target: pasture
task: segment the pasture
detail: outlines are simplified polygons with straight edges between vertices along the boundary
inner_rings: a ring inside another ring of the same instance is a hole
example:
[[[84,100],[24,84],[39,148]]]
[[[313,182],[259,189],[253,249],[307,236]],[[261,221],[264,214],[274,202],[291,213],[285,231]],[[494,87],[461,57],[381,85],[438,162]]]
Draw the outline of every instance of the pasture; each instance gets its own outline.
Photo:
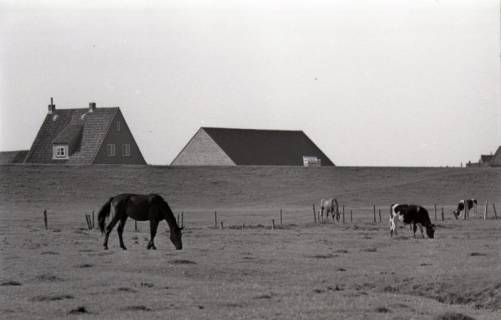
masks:
[[[0,165],[0,313],[11,319],[166,319],[468,319],[501,319],[501,219],[495,220],[490,206],[488,221],[482,219],[484,200],[497,204],[498,214],[501,210],[501,170],[476,168],[293,168],[289,167],[185,168],[117,166],[69,167]],[[129,219],[124,236],[127,252],[119,248],[116,231],[111,233],[108,252],[102,249],[103,236],[96,230],[88,230],[84,216],[98,209],[111,196],[123,192],[147,193],[156,192],[163,196],[176,214],[184,212],[183,251],[176,251],[168,238],[167,224],[161,224],[156,239],[157,251],[148,251],[149,230],[146,223],[139,223],[139,232],[134,232],[134,223]],[[400,225],[398,237],[389,238],[388,207],[394,202],[423,204],[428,208],[433,222],[437,225],[436,240],[413,238],[408,228]],[[353,212],[353,222],[342,224],[313,224],[312,205],[322,198],[335,197]],[[479,200],[478,212],[470,214],[470,220],[455,220],[451,212],[457,200],[472,196]],[[434,220],[433,203],[445,209],[445,221]],[[382,209],[382,223],[372,223],[372,205]],[[278,221],[280,208],[283,212],[283,224],[271,230],[271,219]],[[225,228],[214,228],[214,210]],[[43,210],[48,212],[48,229],[44,229]]]

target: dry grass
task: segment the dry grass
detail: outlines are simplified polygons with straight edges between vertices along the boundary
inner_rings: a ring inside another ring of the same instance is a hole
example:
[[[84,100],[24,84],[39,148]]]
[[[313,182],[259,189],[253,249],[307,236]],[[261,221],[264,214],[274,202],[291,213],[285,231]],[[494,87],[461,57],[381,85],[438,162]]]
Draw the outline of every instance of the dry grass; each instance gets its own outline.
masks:
[[[371,224],[372,211],[356,210],[353,224],[312,224],[311,204],[326,195],[336,194],[341,202],[352,207],[388,206],[392,202],[404,202],[451,204],[467,195],[501,203],[501,170],[401,168],[324,168],[310,170],[301,168],[207,168],[117,167],[105,166],[76,168],[0,166],[0,262],[0,311],[11,319],[56,319],[71,316],[93,319],[155,319],[176,318],[199,319],[443,319],[501,319],[500,220],[453,220],[450,215],[445,222],[439,222],[435,239],[414,239],[407,228],[400,228],[398,237],[390,239],[387,223]],[[185,211],[184,250],[175,251],[163,226],[156,241],[158,251],[145,250],[149,235],[147,224],[139,223],[140,233],[134,233],[134,223],[128,223],[124,236],[128,251],[119,250],[116,232],[111,235],[109,252],[102,249],[102,237],[97,230],[86,231],[85,214],[98,209],[108,196],[124,191],[135,192],[159,192],[167,198],[176,212]],[[280,207],[284,212],[284,227],[270,230],[271,218],[277,222]],[[222,230],[213,228],[213,210],[218,210],[218,218],[229,227]],[[41,211],[48,209],[50,229],[44,230]]]

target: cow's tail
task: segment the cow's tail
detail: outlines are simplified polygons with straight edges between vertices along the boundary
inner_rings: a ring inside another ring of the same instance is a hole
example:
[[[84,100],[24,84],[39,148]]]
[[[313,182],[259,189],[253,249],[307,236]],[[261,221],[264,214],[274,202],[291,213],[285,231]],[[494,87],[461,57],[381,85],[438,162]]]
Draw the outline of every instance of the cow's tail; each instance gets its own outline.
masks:
[[[110,214],[111,202],[113,198],[111,198],[103,205],[98,214],[98,222],[99,228],[102,233],[104,233],[106,216],[107,218]]]

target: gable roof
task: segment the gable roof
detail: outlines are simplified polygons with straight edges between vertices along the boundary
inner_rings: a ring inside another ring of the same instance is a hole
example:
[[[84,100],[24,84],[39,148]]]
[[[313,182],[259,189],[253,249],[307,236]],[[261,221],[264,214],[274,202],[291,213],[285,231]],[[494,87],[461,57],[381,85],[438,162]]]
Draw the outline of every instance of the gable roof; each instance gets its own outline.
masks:
[[[303,166],[303,156],[312,156],[320,158],[322,166],[334,166],[332,162],[308,137],[303,131],[273,130],[241,129],[223,128],[201,127],[214,141],[231,159],[237,165],[280,165]]]
[[[489,165],[492,166],[501,166],[501,146],[499,146],[497,150],[494,155],[493,155],[491,160],[489,161]]]
[[[91,113],[88,108],[76,109],[60,109],[54,110],[52,114],[47,114],[41,127],[26,158],[25,162],[36,163],[59,163],[82,164],[91,164],[94,160],[114,118],[119,110],[118,106],[111,108],[97,108]],[[68,145],[77,144],[76,141],[81,141],[72,152],[73,153],[68,160],[52,160],[52,145],[55,143],[70,144]]]

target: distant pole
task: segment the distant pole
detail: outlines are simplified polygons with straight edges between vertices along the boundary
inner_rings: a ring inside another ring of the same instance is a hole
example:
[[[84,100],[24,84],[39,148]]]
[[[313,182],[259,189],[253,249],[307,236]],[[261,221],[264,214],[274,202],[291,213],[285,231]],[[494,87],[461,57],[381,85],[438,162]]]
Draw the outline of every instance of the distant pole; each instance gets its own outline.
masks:
[[[282,209],[280,209],[280,225],[282,225],[283,221],[282,213]]]
[[[313,213],[314,221],[315,225],[317,223],[317,219],[315,207],[315,204],[313,204],[312,208],[313,206]]]
[[[93,209],[92,214],[92,228],[95,228],[95,214]]]
[[[352,213],[352,209],[350,209],[350,223],[354,222],[353,221]]]
[[[135,232],[138,232],[138,228],[137,221],[134,221],[135,225]]]
[[[275,228],[275,221],[276,220],[272,219],[272,230],[276,229]]]
[[[379,217],[379,223],[382,223],[381,209],[378,209]]]
[[[444,220],[444,209],[442,206],[441,211],[441,218],[443,222]]]
[[[435,222],[437,219],[437,204],[434,204],[434,210]]]
[[[495,219],[497,219],[497,213],[495,205],[495,203],[492,203],[493,211],[494,211]]]
[[[376,207],[377,206],[373,205],[373,220],[375,225],[377,223],[376,218]]]
[[[216,229],[218,228],[217,213],[217,211],[214,211],[214,225]]]
[[[43,213],[44,219],[44,223],[45,229],[48,229],[48,221],[47,214],[47,210],[44,210]]]
[[[342,208],[342,221],[344,225],[345,223],[345,205],[343,205]]]
[[[485,220],[487,219],[488,207],[488,200],[486,200],[484,212],[483,219]]]
[[[225,229],[224,228],[223,221],[220,222],[221,230]]]

